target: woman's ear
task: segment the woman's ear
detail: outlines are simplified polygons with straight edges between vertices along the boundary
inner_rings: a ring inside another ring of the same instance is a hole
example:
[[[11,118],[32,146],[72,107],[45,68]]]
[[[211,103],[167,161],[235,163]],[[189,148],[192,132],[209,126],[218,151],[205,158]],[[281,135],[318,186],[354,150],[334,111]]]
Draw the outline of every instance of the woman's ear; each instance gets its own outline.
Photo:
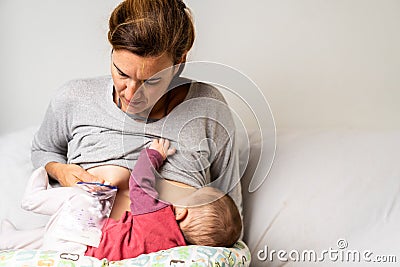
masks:
[[[188,211],[187,208],[178,207],[174,207],[174,210],[176,221],[181,221],[185,219],[187,215]]]
[[[183,65],[180,64],[184,64],[186,61],[187,52],[185,52],[177,63],[175,64],[174,69],[174,76],[177,76],[178,72],[180,76],[180,74],[183,70]]]
[[[177,64],[185,63],[186,62],[187,52],[185,52],[178,61]]]

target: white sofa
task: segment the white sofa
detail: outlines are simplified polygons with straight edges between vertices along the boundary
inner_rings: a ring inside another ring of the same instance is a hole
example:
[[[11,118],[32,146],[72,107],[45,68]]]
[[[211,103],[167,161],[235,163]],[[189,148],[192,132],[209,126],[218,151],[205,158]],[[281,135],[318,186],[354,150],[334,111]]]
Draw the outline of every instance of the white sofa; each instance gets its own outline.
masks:
[[[271,170],[267,178],[255,192],[249,192],[249,183],[258,160],[259,151],[261,140],[254,130],[250,136],[250,156],[242,182],[243,186],[245,226],[245,240],[252,253],[252,266],[340,266],[345,265],[368,266],[379,266],[374,260],[400,261],[400,226],[400,131],[313,130],[315,131],[277,131],[277,149]],[[30,145],[35,126],[18,132],[0,136],[0,164],[1,184],[0,218],[8,218],[20,228],[29,228],[42,225],[48,218],[23,211],[19,206],[26,180],[32,171],[30,160]],[[243,163],[248,155],[248,151],[242,148],[240,157]],[[261,160],[259,164],[267,164]]]
[[[277,133],[277,150],[271,171],[263,184],[256,192],[250,193],[247,188],[251,175],[246,174],[243,182],[245,229],[245,239],[252,253],[252,266],[380,266],[384,262],[400,262],[400,163],[400,131],[315,130],[313,131],[282,131]],[[252,156],[257,157],[258,141],[251,142]],[[255,168],[250,165],[246,173]],[[250,163],[254,164],[255,159],[251,158]],[[386,263],[394,267],[396,263]]]

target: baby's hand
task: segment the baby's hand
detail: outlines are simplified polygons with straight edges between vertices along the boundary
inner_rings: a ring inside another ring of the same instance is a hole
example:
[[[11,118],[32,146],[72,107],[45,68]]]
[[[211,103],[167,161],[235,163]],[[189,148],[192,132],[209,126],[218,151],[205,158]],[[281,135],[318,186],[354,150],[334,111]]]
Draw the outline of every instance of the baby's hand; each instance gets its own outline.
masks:
[[[149,148],[155,150],[159,152],[164,160],[169,156],[173,155],[176,151],[176,149],[174,148],[169,148],[170,144],[169,140],[161,138],[159,139],[157,139],[153,140]]]

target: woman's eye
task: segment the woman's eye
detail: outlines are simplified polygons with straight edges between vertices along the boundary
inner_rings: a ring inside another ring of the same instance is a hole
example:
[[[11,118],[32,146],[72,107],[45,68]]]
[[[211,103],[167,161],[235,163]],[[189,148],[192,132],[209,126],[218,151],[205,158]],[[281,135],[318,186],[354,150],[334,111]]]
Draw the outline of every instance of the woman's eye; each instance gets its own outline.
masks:
[[[127,78],[128,76],[126,74],[118,72],[119,76],[124,77],[122,78]]]
[[[146,79],[145,84],[150,85],[155,85],[159,83],[160,81],[160,79],[155,79],[157,80],[147,80]]]

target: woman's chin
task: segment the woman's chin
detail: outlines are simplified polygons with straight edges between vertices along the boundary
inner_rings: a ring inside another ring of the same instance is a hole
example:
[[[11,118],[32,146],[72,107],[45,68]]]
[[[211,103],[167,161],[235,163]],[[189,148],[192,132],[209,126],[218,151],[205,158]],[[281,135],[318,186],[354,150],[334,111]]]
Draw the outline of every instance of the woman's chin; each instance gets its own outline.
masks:
[[[147,117],[148,113],[149,114],[144,104],[142,105],[132,105],[128,106],[125,112],[129,114],[137,115],[138,116]]]

